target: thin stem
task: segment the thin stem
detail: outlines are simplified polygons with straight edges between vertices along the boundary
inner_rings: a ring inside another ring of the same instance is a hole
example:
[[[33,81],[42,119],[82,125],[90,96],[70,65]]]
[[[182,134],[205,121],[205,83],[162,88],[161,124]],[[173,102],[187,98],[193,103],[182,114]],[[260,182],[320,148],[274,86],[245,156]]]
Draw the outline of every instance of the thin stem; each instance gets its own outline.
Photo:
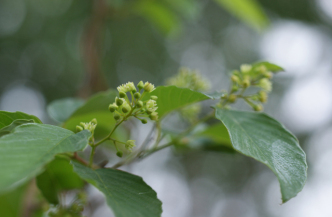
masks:
[[[109,134],[104,138],[95,144],[94,146],[99,146],[99,145],[107,140],[109,140],[112,135],[119,125],[123,122],[124,122],[125,118],[124,118],[119,122],[117,123]]]
[[[150,155],[151,154],[156,152],[173,145],[174,144],[179,140],[185,136],[193,130],[198,124],[206,121],[214,117],[214,112],[211,113],[207,115],[203,118],[195,123],[185,131],[179,135],[174,139],[170,142],[165,144],[158,147],[159,141],[160,143],[160,137],[158,142],[158,138],[157,140],[153,147],[153,148],[145,150],[138,150],[134,153],[133,153],[126,159],[115,164],[112,168],[117,168],[124,165],[129,164],[133,162],[138,159],[142,159]]]
[[[77,152],[75,152],[73,156],[70,158],[74,159],[87,166],[90,164],[87,162],[82,158],[78,156]]]
[[[90,155],[89,163],[89,167],[91,167],[93,164],[93,159],[95,152],[96,147],[98,146],[107,140],[110,140],[112,135],[119,125],[129,118],[134,110],[135,110],[135,107],[132,107],[130,112],[119,122],[115,125],[111,132],[104,138],[98,142],[94,144],[91,145],[92,149]]]

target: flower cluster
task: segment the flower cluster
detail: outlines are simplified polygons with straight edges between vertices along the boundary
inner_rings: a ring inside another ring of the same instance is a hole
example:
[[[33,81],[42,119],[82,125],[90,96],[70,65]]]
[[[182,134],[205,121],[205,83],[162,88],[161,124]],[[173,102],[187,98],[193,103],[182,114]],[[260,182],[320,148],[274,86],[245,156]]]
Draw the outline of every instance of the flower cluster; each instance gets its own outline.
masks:
[[[114,119],[117,121],[125,120],[131,116],[133,116],[138,119],[144,124],[146,124],[147,120],[143,118],[148,116],[151,120],[158,121],[158,113],[155,111],[158,109],[156,100],[159,98],[156,96],[152,96],[148,99],[144,98],[145,94],[150,93],[155,89],[154,85],[148,82],[143,83],[143,81],[140,81],[136,88],[133,82],[129,82],[125,84],[120,85],[117,89],[119,93],[119,97],[115,97],[115,102],[109,105],[109,109],[113,114]],[[128,97],[127,93],[130,93],[131,98]]]
[[[243,98],[255,111],[259,111],[263,110],[262,102],[263,103],[267,102],[268,94],[272,89],[272,84],[271,80],[273,76],[273,73],[267,70],[266,66],[264,65],[253,66],[248,64],[245,64],[240,66],[240,71],[236,70],[232,72],[231,77],[232,84],[230,93],[223,96],[224,102],[232,103],[236,102],[238,98]],[[243,94],[248,87],[254,87],[259,88],[256,93],[248,96],[244,96]]]
[[[87,123],[81,122],[79,126],[78,124],[76,127],[77,132],[79,132],[83,130],[88,130],[93,134],[95,129],[97,125],[97,121],[94,117],[94,119]]]
[[[173,77],[170,78],[167,82],[168,85],[174,85],[178,87],[184,88],[188,88],[195,91],[207,91],[210,87],[210,82],[202,77],[199,71],[195,70],[192,70],[188,68],[182,67],[181,69],[180,67],[178,74]],[[198,115],[201,111],[201,104],[192,104],[192,105],[182,108],[180,111],[182,117],[190,122],[194,122],[198,119]]]
[[[182,67],[181,69],[180,67],[178,74],[173,77],[170,78],[167,82],[168,85],[174,85],[178,87],[185,88],[189,88],[195,91],[207,91],[210,87],[210,82],[202,77],[199,71],[195,70],[192,70],[188,68]]]

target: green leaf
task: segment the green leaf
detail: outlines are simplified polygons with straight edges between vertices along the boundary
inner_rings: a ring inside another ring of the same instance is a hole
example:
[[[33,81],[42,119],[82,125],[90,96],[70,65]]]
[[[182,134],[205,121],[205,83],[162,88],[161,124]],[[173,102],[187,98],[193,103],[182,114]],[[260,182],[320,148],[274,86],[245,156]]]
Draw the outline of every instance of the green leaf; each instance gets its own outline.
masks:
[[[277,65],[267,62],[260,62],[253,64],[253,68],[257,68],[261,66],[265,66],[267,70],[273,72],[278,72],[283,71],[285,70],[281,67]]]
[[[193,136],[196,137],[202,137],[213,140],[215,142],[221,145],[225,146],[232,147],[232,144],[230,138],[228,134],[227,128],[221,123],[222,124],[217,124],[213,125],[198,133]]]
[[[51,118],[56,121],[60,123],[62,123],[66,121],[78,108],[84,104],[84,100],[75,98],[64,98],[66,99],[62,99],[54,101],[48,105],[47,110],[48,113]]]
[[[212,99],[219,99],[227,94],[228,93],[224,92],[214,91],[216,92],[208,93],[203,93]]]
[[[18,188],[6,193],[6,194],[0,196],[0,209],[1,217],[21,217],[23,216],[22,209],[25,193],[27,189],[28,184],[21,186]]]
[[[84,182],[77,174],[73,172],[73,167],[68,160],[61,158],[56,158],[47,165],[44,172],[39,175],[36,179],[38,188],[40,189],[43,195],[48,201],[50,203],[55,204],[59,204],[58,193],[65,190],[78,189],[84,187]]]
[[[10,125],[14,120],[21,119],[21,120],[23,119],[34,120],[35,123],[42,123],[38,118],[32,115],[27,114],[22,112],[14,112],[0,111],[0,129],[1,129],[5,127]]]
[[[107,135],[111,131],[115,124],[115,119],[114,121],[113,115],[108,109],[109,104],[114,102],[115,97],[117,96],[117,92],[113,90],[102,92],[95,95],[86,101],[86,103],[77,109],[64,124],[63,127],[72,131],[76,133],[76,126],[80,124],[80,122],[90,122],[93,118],[97,118],[98,124],[95,130],[95,138],[101,138]],[[118,130],[115,132],[117,133],[120,131]],[[116,139],[116,134],[115,137]]]
[[[267,115],[262,113],[246,112],[230,110],[225,110],[217,108],[215,115],[226,127],[228,131],[234,148],[241,153],[257,160],[268,166],[276,175],[280,184],[282,197],[282,201],[285,202],[294,197],[301,191],[305,183],[307,175],[307,170],[306,157],[304,152],[301,148],[296,137],[289,132],[285,127],[275,120]]]
[[[24,119],[20,120],[22,119],[19,119],[15,120],[9,125],[0,129],[0,137],[7,134],[11,133],[16,127],[21,125],[24,124],[31,123],[35,123],[35,121],[31,119],[31,120]]]
[[[268,24],[268,18],[259,4],[256,0],[215,0],[216,4],[217,3],[223,7],[239,19],[246,23],[254,28],[259,30],[265,28]]]
[[[116,217],[129,217],[133,216],[156,217],[160,217],[162,212],[161,203],[158,199],[155,191],[143,181],[141,177],[119,170],[107,168],[93,170],[78,163],[72,162],[74,166],[74,171],[80,176],[104,193],[107,203],[112,209]]]
[[[168,113],[172,111],[186,106],[197,102],[209,99],[211,99],[211,97],[199,92],[191,90],[187,88],[179,88],[175,86],[158,86],[154,91],[144,96],[143,100],[145,100],[149,99],[149,97],[153,95],[158,97],[157,102],[158,109],[157,110],[158,113],[160,118]]]
[[[13,132],[0,138],[0,187],[0,192],[16,186],[30,179],[41,172],[44,165],[52,160],[54,156],[59,153],[81,151],[88,145],[88,139],[92,134],[88,131],[84,130],[79,133],[75,134],[68,130],[55,126],[43,124],[25,124],[15,128]]]

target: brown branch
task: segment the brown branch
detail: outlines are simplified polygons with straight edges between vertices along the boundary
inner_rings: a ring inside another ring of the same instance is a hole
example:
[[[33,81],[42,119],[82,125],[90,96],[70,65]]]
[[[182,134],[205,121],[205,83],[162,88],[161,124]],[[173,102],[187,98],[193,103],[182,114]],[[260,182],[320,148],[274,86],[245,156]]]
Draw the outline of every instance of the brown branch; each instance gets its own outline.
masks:
[[[101,70],[100,63],[100,37],[109,9],[105,0],[93,0],[93,7],[91,16],[87,23],[82,37],[82,41],[83,61],[85,65],[86,69],[86,73],[84,85],[79,92],[80,96],[85,98],[91,95],[92,93],[105,90],[108,88],[107,84],[105,81],[104,76]]]

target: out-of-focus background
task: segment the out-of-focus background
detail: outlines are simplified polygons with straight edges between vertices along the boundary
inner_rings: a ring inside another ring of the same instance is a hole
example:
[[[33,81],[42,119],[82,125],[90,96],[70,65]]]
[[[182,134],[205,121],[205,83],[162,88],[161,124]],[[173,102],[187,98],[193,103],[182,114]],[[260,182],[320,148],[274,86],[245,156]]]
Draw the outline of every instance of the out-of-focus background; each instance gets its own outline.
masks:
[[[257,6],[262,8],[262,14],[248,6],[235,10],[222,0],[130,0],[126,1],[116,0],[0,0],[0,110],[21,111],[36,115],[45,123],[51,123],[46,111],[46,105],[54,100],[66,97],[80,97],[85,98],[98,91],[114,88],[124,82],[146,80],[158,85],[165,84],[165,80],[176,73],[181,66],[199,70],[211,83],[214,91],[228,88],[229,71],[238,68],[242,64],[266,59],[287,69],[274,77],[274,89],[265,108],[265,112],[279,120],[297,136],[306,153],[309,167],[307,184],[299,195],[281,206],[279,186],[276,177],[267,167],[242,155],[208,151],[202,152],[177,153],[170,149],[158,153],[137,164],[122,168],[140,176],[157,191],[159,197],[163,202],[163,217],[254,217],[258,216],[275,217],[332,217],[332,192],[332,0],[259,0]],[[96,217],[113,215],[103,202],[90,215]],[[93,200],[100,201],[100,193],[91,188],[90,194]],[[143,140],[141,133],[133,132],[133,136],[141,135],[136,140]],[[265,20],[264,14],[270,19]]]

